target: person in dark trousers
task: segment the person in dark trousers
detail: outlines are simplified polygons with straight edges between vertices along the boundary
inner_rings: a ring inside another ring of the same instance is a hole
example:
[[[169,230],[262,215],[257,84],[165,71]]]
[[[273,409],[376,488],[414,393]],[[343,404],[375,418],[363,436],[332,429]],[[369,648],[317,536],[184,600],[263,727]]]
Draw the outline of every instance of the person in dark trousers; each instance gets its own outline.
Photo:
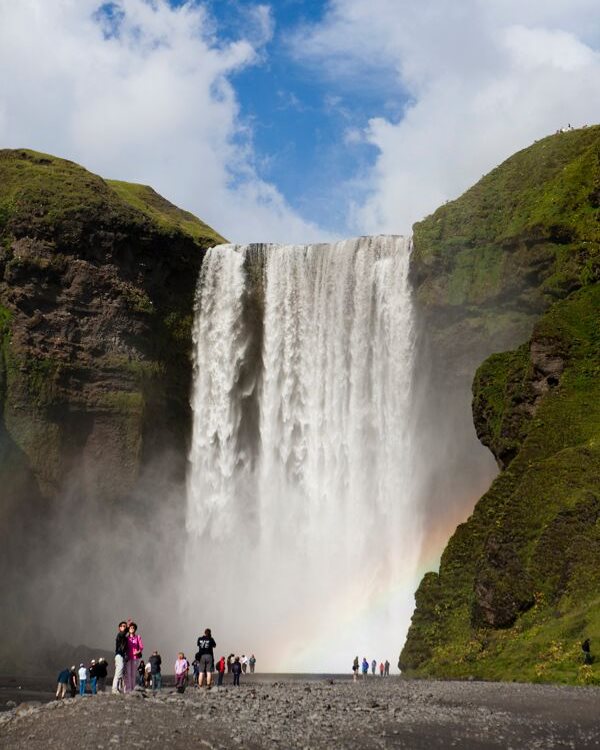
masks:
[[[390,662],[386,659],[385,663],[384,664],[384,676],[389,676],[390,672]]]
[[[231,673],[232,666],[234,659],[235,654],[229,654],[227,658],[227,673]]]
[[[217,685],[218,687],[223,685],[223,681],[224,675],[226,668],[226,661],[225,656],[222,656],[218,662],[216,666],[217,672]]]
[[[77,694],[78,689],[76,668],[73,664],[70,669],[69,686],[71,698],[75,698]]]
[[[203,635],[197,639],[198,650],[196,657],[199,662],[199,687],[203,686],[204,677],[206,674],[207,689],[211,689],[212,677],[212,673],[214,670],[214,653],[213,649],[216,647],[216,643],[212,636],[210,628],[206,628]]]
[[[199,662],[197,658],[195,658],[192,663],[193,675],[193,680],[195,687],[196,685],[197,688],[199,679],[200,667]]]
[[[582,643],[581,647],[583,654],[584,660],[584,664],[590,665],[593,663],[593,659],[591,653],[590,639],[586,638]]]
[[[150,661],[151,672],[152,688],[154,692],[160,690],[162,686],[162,679],[161,668],[162,660],[160,654],[155,650],[150,657],[149,661]]]
[[[145,662],[142,658],[137,668],[138,677],[137,678],[137,684],[142,687],[144,686],[145,670]]]
[[[240,675],[242,671],[242,667],[240,661],[240,657],[236,656],[232,665],[231,670],[233,674],[233,686],[240,686]]]
[[[97,688],[100,693],[105,691],[107,675],[108,671],[108,666],[106,661],[102,656],[98,661],[96,666],[97,684]]]
[[[253,674],[255,672],[256,658],[254,654],[252,654],[249,660],[249,662],[250,672]]]
[[[125,662],[127,657],[127,649],[128,643],[127,639],[128,631],[127,621],[120,621],[115,643],[115,671],[112,686],[112,693],[125,692],[124,683]]]
[[[90,664],[89,671],[90,686],[92,694],[97,694],[97,682],[98,678],[97,671],[97,664],[95,659],[92,659]]]

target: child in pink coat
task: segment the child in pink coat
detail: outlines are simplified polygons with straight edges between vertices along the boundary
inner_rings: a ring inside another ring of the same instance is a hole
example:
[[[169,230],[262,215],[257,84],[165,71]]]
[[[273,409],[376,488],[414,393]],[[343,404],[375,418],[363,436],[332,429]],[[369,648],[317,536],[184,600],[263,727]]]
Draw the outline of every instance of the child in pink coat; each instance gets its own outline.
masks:
[[[175,668],[176,688],[178,692],[183,693],[186,685],[189,668],[189,664],[183,653],[184,652],[178,652],[178,657],[175,663]]]

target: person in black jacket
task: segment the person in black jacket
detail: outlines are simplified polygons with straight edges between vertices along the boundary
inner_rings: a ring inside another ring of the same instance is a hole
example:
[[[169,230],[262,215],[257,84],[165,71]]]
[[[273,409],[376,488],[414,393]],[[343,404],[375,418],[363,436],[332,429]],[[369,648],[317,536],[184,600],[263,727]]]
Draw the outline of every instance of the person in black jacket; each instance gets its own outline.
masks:
[[[203,678],[206,673],[207,689],[211,689],[212,677],[212,673],[214,670],[214,653],[213,649],[216,647],[216,643],[212,636],[210,628],[204,630],[204,635],[200,636],[197,640],[198,651],[196,657],[199,662],[199,687],[203,687]]]
[[[581,646],[584,658],[584,663],[589,665],[593,663],[593,659],[591,653],[590,639],[586,638],[583,642]]]
[[[161,665],[162,661],[160,654],[155,650],[152,654],[149,659],[151,670],[152,688],[154,692],[161,689],[162,685]]]
[[[76,668],[73,664],[70,669],[69,683],[69,687],[71,698],[75,698],[78,689]]]
[[[106,660],[102,657],[100,657],[96,666],[97,683],[98,691],[103,692],[105,691],[107,675],[108,671],[108,666]]]
[[[115,644],[115,672],[112,685],[112,693],[124,692],[124,669],[127,656],[127,638],[128,626],[126,620],[119,623]]]
[[[242,666],[240,662],[240,657],[236,656],[234,661],[232,665],[233,681],[233,686],[240,686],[240,675],[242,671]]]

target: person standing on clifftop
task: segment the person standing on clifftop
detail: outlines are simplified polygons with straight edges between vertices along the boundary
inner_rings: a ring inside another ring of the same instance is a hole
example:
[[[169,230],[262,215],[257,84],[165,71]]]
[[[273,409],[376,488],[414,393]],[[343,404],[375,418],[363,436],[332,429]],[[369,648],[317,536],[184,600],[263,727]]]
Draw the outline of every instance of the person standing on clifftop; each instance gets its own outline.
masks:
[[[353,673],[353,681],[357,681],[358,674],[359,670],[359,660],[358,656],[356,656],[353,661],[352,669]]]
[[[584,657],[584,664],[591,665],[593,661],[591,653],[590,640],[588,637],[583,642],[581,646]]]
[[[373,659],[371,663],[371,669],[372,675],[375,675],[376,673],[377,663],[375,659]]]
[[[367,660],[366,657],[363,657],[362,664],[362,674],[365,678],[368,674],[369,665]]]
[[[125,667],[125,684],[126,690],[131,691],[135,689],[137,678],[137,670],[139,662],[142,657],[143,647],[143,642],[141,636],[137,634],[137,624],[131,620],[128,625],[127,646],[127,659]]]
[[[384,664],[384,676],[389,676],[390,672],[390,662],[386,659],[385,663]]]
[[[216,647],[216,643],[212,636],[210,628],[206,628],[203,635],[197,639],[198,650],[196,657],[199,662],[199,687],[203,687],[203,681],[204,675],[206,675],[207,685],[207,689],[211,689],[212,677],[212,673],[214,670],[214,653],[213,649]]]
[[[124,678],[125,666],[125,661],[127,657],[127,621],[121,621],[118,626],[118,631],[115,644],[115,671],[112,686],[112,693],[125,692]]]

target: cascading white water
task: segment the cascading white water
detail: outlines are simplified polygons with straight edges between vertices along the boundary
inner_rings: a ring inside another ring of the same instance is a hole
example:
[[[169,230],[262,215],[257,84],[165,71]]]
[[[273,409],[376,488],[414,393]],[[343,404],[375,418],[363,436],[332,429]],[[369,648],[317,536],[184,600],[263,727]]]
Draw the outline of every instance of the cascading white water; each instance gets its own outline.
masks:
[[[380,236],[312,246],[218,246],[207,253],[202,267],[194,332],[195,347],[194,420],[188,484],[188,592],[203,623],[219,634],[224,652],[255,652],[262,670],[303,671],[348,671],[354,656],[395,663],[408,626],[420,547],[420,524],[416,504],[412,426],[413,313],[407,277],[410,243],[402,237]]]

